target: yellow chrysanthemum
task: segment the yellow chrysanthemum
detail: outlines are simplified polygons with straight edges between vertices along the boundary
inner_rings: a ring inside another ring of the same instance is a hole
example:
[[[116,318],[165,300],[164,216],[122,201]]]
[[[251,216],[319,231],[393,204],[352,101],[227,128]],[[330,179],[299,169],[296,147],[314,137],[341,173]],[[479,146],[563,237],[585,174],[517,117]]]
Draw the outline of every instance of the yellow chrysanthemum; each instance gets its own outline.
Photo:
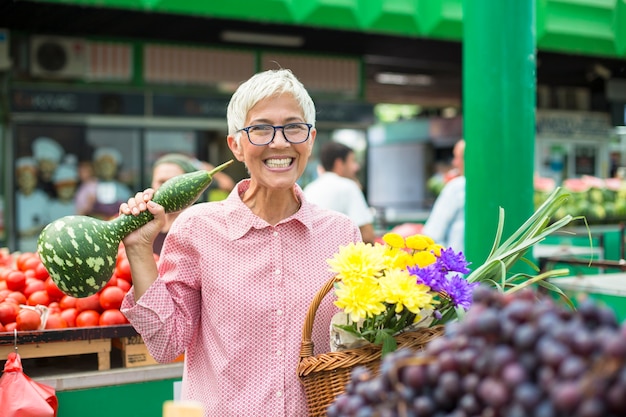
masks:
[[[427,249],[427,251],[431,251],[433,252],[435,256],[439,257],[441,256],[441,252],[444,248],[442,245],[433,243],[434,244],[429,245]]]
[[[338,253],[336,253],[332,259],[327,260],[331,271],[335,273],[341,280],[348,282],[352,280],[358,281],[370,278],[374,278],[380,276],[385,266],[384,248],[379,245],[375,246],[361,242],[357,243],[351,243],[340,248]]]
[[[389,272],[379,279],[380,289],[383,299],[386,303],[395,304],[395,312],[400,314],[405,307],[414,314],[419,314],[421,309],[432,305],[433,301],[433,296],[429,293],[430,289],[428,286],[416,283],[415,277],[404,270],[394,270]]]
[[[334,303],[337,307],[343,309],[353,322],[357,322],[362,319],[378,315],[385,311],[385,306],[382,299],[379,285],[348,285],[343,282],[339,282],[335,288],[335,292],[337,299]]]
[[[427,249],[429,245],[432,245],[433,243],[432,239],[426,235],[416,234],[406,238],[406,244],[407,248],[415,250],[419,250],[419,251]]]
[[[384,234],[382,240],[388,245],[393,248],[405,248],[405,239],[400,235],[396,233],[390,232],[385,234]]]
[[[432,264],[436,262],[436,257],[432,252],[428,251],[420,251],[413,254],[413,259],[416,265],[417,265],[421,268],[425,267]]]
[[[415,264],[412,258],[411,254],[402,249],[394,249],[396,248],[385,251],[385,260],[386,270],[397,269],[404,269],[408,266],[411,266]]]

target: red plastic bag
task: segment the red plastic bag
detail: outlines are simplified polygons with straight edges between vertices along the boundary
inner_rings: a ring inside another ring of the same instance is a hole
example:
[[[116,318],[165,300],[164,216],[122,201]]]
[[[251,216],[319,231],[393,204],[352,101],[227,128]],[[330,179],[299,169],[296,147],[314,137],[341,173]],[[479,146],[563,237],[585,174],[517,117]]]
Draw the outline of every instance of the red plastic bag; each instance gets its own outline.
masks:
[[[4,372],[0,378],[0,416],[5,417],[57,417],[58,403],[54,388],[47,385],[38,383],[23,373],[23,370],[20,357],[16,352],[10,352],[4,368]]]

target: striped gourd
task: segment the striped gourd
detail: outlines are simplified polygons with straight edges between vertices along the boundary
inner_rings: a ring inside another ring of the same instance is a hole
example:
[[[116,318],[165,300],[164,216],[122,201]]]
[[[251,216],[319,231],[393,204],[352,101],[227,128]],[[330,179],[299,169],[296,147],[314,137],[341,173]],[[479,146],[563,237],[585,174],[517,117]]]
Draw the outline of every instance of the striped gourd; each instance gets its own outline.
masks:
[[[95,294],[109,282],[115,268],[119,244],[124,237],[149,222],[154,217],[146,210],[137,216],[121,215],[111,220],[102,220],[87,216],[76,215],[63,217],[52,222],[45,227],[38,238],[38,250],[41,260],[55,283],[65,294],[81,298]],[[175,212],[183,209],[195,202],[211,183],[213,175],[233,163],[232,159],[210,171],[202,170],[177,176],[165,182],[154,195],[153,200],[163,206],[166,212]]]

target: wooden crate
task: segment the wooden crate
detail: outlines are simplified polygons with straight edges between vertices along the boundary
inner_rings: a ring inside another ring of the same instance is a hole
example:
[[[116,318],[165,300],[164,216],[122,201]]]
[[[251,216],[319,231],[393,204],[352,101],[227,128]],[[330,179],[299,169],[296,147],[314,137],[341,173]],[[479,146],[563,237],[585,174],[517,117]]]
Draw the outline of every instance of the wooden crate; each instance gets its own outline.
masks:
[[[36,343],[18,344],[18,352],[21,358],[25,359],[91,354],[97,354],[98,364],[98,370],[107,370],[111,368],[110,360],[111,344],[111,339],[96,339],[92,340],[57,341]],[[14,346],[0,346],[0,358],[4,358],[11,352],[15,350]]]
[[[124,367],[133,367],[159,364],[150,354],[140,334],[135,336],[118,338],[112,339],[112,346],[121,351],[122,359],[122,363]],[[180,355],[174,362],[184,361],[184,355]]]

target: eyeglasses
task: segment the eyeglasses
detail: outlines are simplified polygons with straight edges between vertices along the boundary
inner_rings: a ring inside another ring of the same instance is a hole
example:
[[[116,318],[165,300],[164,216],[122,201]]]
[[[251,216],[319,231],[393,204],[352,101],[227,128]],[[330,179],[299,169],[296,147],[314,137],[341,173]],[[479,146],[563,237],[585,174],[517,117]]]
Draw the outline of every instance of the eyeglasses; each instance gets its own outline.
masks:
[[[277,130],[281,129],[284,137],[289,143],[294,144],[302,143],[308,140],[312,126],[314,125],[307,123],[292,123],[281,126],[275,126],[268,124],[263,124],[248,126],[237,131],[237,132],[244,131],[246,132],[249,140],[253,145],[262,146],[269,144],[274,140]]]

